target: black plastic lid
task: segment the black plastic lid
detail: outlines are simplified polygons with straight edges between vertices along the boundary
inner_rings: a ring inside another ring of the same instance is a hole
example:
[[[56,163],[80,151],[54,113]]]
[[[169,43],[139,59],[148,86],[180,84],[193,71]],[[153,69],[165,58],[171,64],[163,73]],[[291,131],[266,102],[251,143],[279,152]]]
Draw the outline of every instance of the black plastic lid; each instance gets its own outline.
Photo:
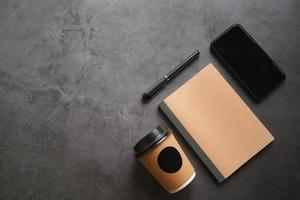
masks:
[[[155,128],[148,134],[139,141],[134,147],[135,156],[139,156],[147,150],[162,140],[164,140],[165,139],[167,135],[169,130],[165,125],[161,124]]]

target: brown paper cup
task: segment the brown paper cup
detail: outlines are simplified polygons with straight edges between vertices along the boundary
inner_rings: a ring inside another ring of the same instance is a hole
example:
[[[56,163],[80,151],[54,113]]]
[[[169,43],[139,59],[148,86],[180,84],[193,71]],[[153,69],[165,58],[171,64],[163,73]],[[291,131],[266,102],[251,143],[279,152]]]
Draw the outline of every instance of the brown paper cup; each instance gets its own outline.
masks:
[[[150,133],[138,142],[134,148],[136,155],[138,159],[152,175],[164,188],[164,189],[170,193],[175,193],[181,190],[189,184],[194,178],[196,174],[194,169],[192,165],[188,159],[178,143],[170,130],[163,125],[161,125],[156,128]]]

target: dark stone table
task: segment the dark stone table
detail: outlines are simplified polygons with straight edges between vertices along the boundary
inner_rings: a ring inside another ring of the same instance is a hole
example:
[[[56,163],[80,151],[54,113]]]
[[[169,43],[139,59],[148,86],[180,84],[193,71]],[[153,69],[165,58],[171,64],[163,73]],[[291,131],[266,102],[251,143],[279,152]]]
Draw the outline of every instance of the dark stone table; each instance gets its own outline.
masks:
[[[85,199],[195,199],[199,200],[214,199],[300,199],[300,19],[300,0],[203,0],[185,1],[171,0],[167,1],[77,0],[0,0],[0,200],[15,199]],[[169,124],[157,110],[157,104],[210,62],[216,66],[228,81],[275,137],[275,142],[258,155],[222,184],[218,184],[209,171],[177,133],[176,135],[196,169],[197,176],[190,186],[175,195],[170,195],[162,189],[133,156],[132,147],[142,137],[158,124],[162,122]],[[209,52],[209,44],[220,33],[234,23],[241,23],[287,74],[286,82],[259,104],[255,103]],[[154,99],[147,104],[142,104],[140,98],[145,89],[196,49],[201,52],[201,56]]]

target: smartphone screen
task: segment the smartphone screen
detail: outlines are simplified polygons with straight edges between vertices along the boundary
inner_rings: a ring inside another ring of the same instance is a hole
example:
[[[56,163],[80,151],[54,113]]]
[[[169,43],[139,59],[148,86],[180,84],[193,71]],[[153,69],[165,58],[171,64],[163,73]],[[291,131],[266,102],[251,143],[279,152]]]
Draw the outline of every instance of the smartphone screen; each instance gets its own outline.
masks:
[[[255,99],[260,100],[285,78],[285,76],[281,69],[278,67],[266,53],[254,40],[240,25],[236,24],[231,27],[211,43],[211,49],[216,55],[233,73],[242,83],[249,91]]]

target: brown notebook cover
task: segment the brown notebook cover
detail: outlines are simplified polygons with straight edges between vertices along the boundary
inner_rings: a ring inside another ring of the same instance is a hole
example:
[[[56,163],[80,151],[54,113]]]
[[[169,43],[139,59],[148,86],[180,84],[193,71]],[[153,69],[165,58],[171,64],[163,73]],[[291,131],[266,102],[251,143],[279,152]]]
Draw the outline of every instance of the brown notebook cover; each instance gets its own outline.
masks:
[[[209,64],[197,74],[164,100],[159,107],[175,126],[185,139],[214,175],[219,182],[223,181],[252,157],[275,139],[239,96],[226,81],[213,65]]]

